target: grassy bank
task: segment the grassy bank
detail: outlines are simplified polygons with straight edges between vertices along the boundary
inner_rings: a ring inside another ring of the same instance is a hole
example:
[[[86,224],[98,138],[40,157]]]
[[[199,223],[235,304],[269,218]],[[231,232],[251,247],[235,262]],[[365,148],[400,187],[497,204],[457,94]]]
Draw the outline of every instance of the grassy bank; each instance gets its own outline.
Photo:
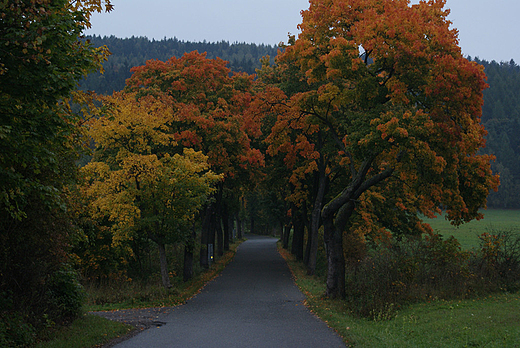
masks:
[[[175,281],[172,289],[167,290],[158,285],[148,285],[125,283],[103,288],[91,288],[85,307],[85,311],[113,310],[135,308],[166,307],[175,306],[183,303],[198,293],[206,284],[217,276],[233,258],[239,245],[243,241],[238,241],[230,246],[230,251],[227,252],[207,270],[199,274],[188,282]],[[71,326],[50,332],[50,340],[39,344],[38,348],[80,348],[98,347],[112,340],[128,334],[133,330],[131,326],[92,315],[86,314],[73,322]]]
[[[451,347],[520,347],[520,294],[498,294],[486,298],[458,301],[434,301],[427,303],[413,305],[397,312],[389,318],[381,318],[374,320],[355,318],[346,310],[343,301],[324,299],[325,286],[322,279],[307,276],[304,267],[294,260],[294,256],[280,248],[281,254],[287,261],[301,290],[306,294],[308,307],[341,335],[348,346],[355,347]]]
[[[511,230],[520,232],[520,210],[483,210],[484,219],[477,221],[472,221],[457,227],[452,225],[442,216],[435,219],[431,219],[425,218],[424,221],[430,224],[434,230],[446,237],[453,236],[461,243],[462,248],[466,249],[470,249],[479,245],[479,241],[478,236],[484,233],[491,233],[494,231],[507,231]]]

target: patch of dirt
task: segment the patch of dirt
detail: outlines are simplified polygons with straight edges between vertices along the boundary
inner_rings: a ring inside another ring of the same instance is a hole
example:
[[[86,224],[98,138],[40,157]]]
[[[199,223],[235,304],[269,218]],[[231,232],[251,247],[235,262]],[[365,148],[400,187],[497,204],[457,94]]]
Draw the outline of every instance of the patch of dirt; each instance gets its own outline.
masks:
[[[132,326],[135,328],[129,334],[115,339],[103,346],[103,348],[108,348],[128,339],[151,327],[157,327],[166,324],[166,323],[160,319],[163,318],[174,310],[175,307],[159,307],[155,308],[131,309],[121,310],[103,311],[89,312],[89,314],[100,316],[107,319],[121,322]]]

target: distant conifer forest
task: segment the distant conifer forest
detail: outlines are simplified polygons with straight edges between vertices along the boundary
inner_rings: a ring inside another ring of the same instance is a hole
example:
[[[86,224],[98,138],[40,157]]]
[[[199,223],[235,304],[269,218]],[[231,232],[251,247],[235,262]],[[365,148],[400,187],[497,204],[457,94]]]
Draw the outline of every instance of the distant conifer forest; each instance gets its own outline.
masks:
[[[493,171],[500,174],[501,185],[498,191],[490,194],[488,201],[488,208],[513,209],[520,209],[520,136],[520,67],[513,60],[497,62],[468,57],[485,67],[489,88],[484,91],[484,102],[482,122],[488,132],[486,148],[481,151],[496,155],[496,160],[492,165]],[[94,73],[81,82],[80,89],[93,91],[99,94],[108,94],[123,89],[125,82],[131,75],[130,69],[135,66],[143,65],[147,60],[154,59],[165,61],[173,56],[180,57],[186,52],[197,51],[201,53],[206,52],[208,58],[220,58],[229,62],[228,66],[232,71],[252,74],[261,67],[260,59],[265,56],[270,56],[272,61],[278,52],[279,47],[261,44],[218,42],[195,42],[183,41],[176,38],[165,38],[161,40],[151,40],[145,37],[134,37],[122,39],[115,37],[89,36],[85,37],[96,47],[106,45],[112,54],[104,65],[104,74]]]

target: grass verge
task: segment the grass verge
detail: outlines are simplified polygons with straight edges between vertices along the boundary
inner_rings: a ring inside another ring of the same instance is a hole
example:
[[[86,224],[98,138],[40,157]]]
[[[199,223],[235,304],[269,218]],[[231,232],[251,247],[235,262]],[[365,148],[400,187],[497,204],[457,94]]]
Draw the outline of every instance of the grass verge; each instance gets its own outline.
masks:
[[[127,335],[134,329],[132,326],[105,319],[98,316],[85,314],[84,316],[75,320],[70,326],[62,328],[55,332],[53,339],[49,341],[37,344],[35,348],[82,348],[99,346],[110,342],[112,339]]]
[[[85,311],[93,311],[137,308],[166,307],[174,306],[184,303],[202,290],[207,283],[219,275],[222,270],[231,262],[242,240],[231,245],[229,250],[207,270],[197,275],[190,281],[176,283],[174,289],[166,290],[158,286],[136,287],[121,301],[114,303],[105,303],[101,305],[85,304]],[[122,336],[129,334],[135,328],[131,326],[92,315],[86,314],[80,318],[76,319],[70,326],[61,328],[51,333],[50,340],[39,344],[36,348],[79,348],[98,347]],[[104,289],[106,293],[115,289]]]
[[[356,318],[349,313],[342,300],[331,300],[324,297],[325,287],[324,280],[314,276],[307,276],[305,268],[287,251],[279,247],[280,253],[286,260],[295,278],[296,283],[307,298],[306,303],[307,307],[340,334],[348,347],[397,347],[401,348],[418,347],[520,347],[520,293],[512,294],[497,294],[486,298],[458,301],[433,301],[429,303],[416,304],[399,311],[391,317],[382,316],[375,320]]]

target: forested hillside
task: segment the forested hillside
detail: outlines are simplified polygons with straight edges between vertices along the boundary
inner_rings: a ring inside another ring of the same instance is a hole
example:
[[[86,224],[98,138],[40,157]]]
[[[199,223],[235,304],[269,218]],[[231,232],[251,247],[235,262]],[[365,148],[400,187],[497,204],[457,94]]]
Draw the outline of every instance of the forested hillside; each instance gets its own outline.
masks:
[[[492,193],[489,197],[489,207],[496,208],[520,208],[520,139],[518,135],[520,131],[520,67],[513,61],[497,63],[496,61],[489,62],[475,59],[478,63],[484,65],[490,88],[484,91],[484,104],[482,121],[488,133],[487,138],[487,145],[483,152],[495,154],[497,158],[492,167],[494,171],[500,174],[501,185],[497,193]]]
[[[157,59],[164,61],[174,56],[179,58],[186,52],[198,51],[200,53],[206,52],[209,59],[220,58],[229,62],[228,67],[233,71],[240,72],[255,73],[255,69],[260,68],[260,59],[264,56],[268,55],[273,58],[276,56],[278,48],[273,46],[241,43],[231,43],[224,41],[215,43],[203,42],[193,42],[181,41],[176,38],[164,39],[159,41],[150,40],[145,37],[135,37],[122,39],[114,36],[106,37],[94,36],[85,37],[96,47],[107,46],[112,54],[104,64],[105,74],[97,72],[89,75],[87,79],[81,82],[81,90],[92,90],[102,94],[108,94],[122,89],[125,84],[125,80],[131,76],[130,68],[145,64],[146,60]]]
[[[97,47],[106,45],[112,54],[104,65],[104,74],[94,73],[81,83],[81,89],[95,91],[101,94],[107,94],[123,89],[125,80],[131,76],[130,68],[144,64],[148,59],[158,59],[164,61],[173,56],[180,57],[185,53],[196,50],[200,53],[206,52],[209,59],[219,57],[229,62],[229,68],[233,71],[242,71],[252,74],[260,65],[260,59],[268,54],[273,59],[277,54],[278,47],[267,45],[221,42],[214,43],[181,41],[176,38],[165,39],[158,41],[148,39],[144,37],[120,38],[114,37],[86,36]],[[494,61],[490,62],[476,58],[475,61],[484,66],[490,87],[484,92],[485,102],[482,121],[488,131],[486,153],[494,153],[497,159],[492,168],[495,172],[500,173],[501,185],[499,192],[490,194],[488,207],[493,208],[520,208],[520,139],[514,135],[520,133],[520,73],[520,67],[513,61],[498,63]]]

